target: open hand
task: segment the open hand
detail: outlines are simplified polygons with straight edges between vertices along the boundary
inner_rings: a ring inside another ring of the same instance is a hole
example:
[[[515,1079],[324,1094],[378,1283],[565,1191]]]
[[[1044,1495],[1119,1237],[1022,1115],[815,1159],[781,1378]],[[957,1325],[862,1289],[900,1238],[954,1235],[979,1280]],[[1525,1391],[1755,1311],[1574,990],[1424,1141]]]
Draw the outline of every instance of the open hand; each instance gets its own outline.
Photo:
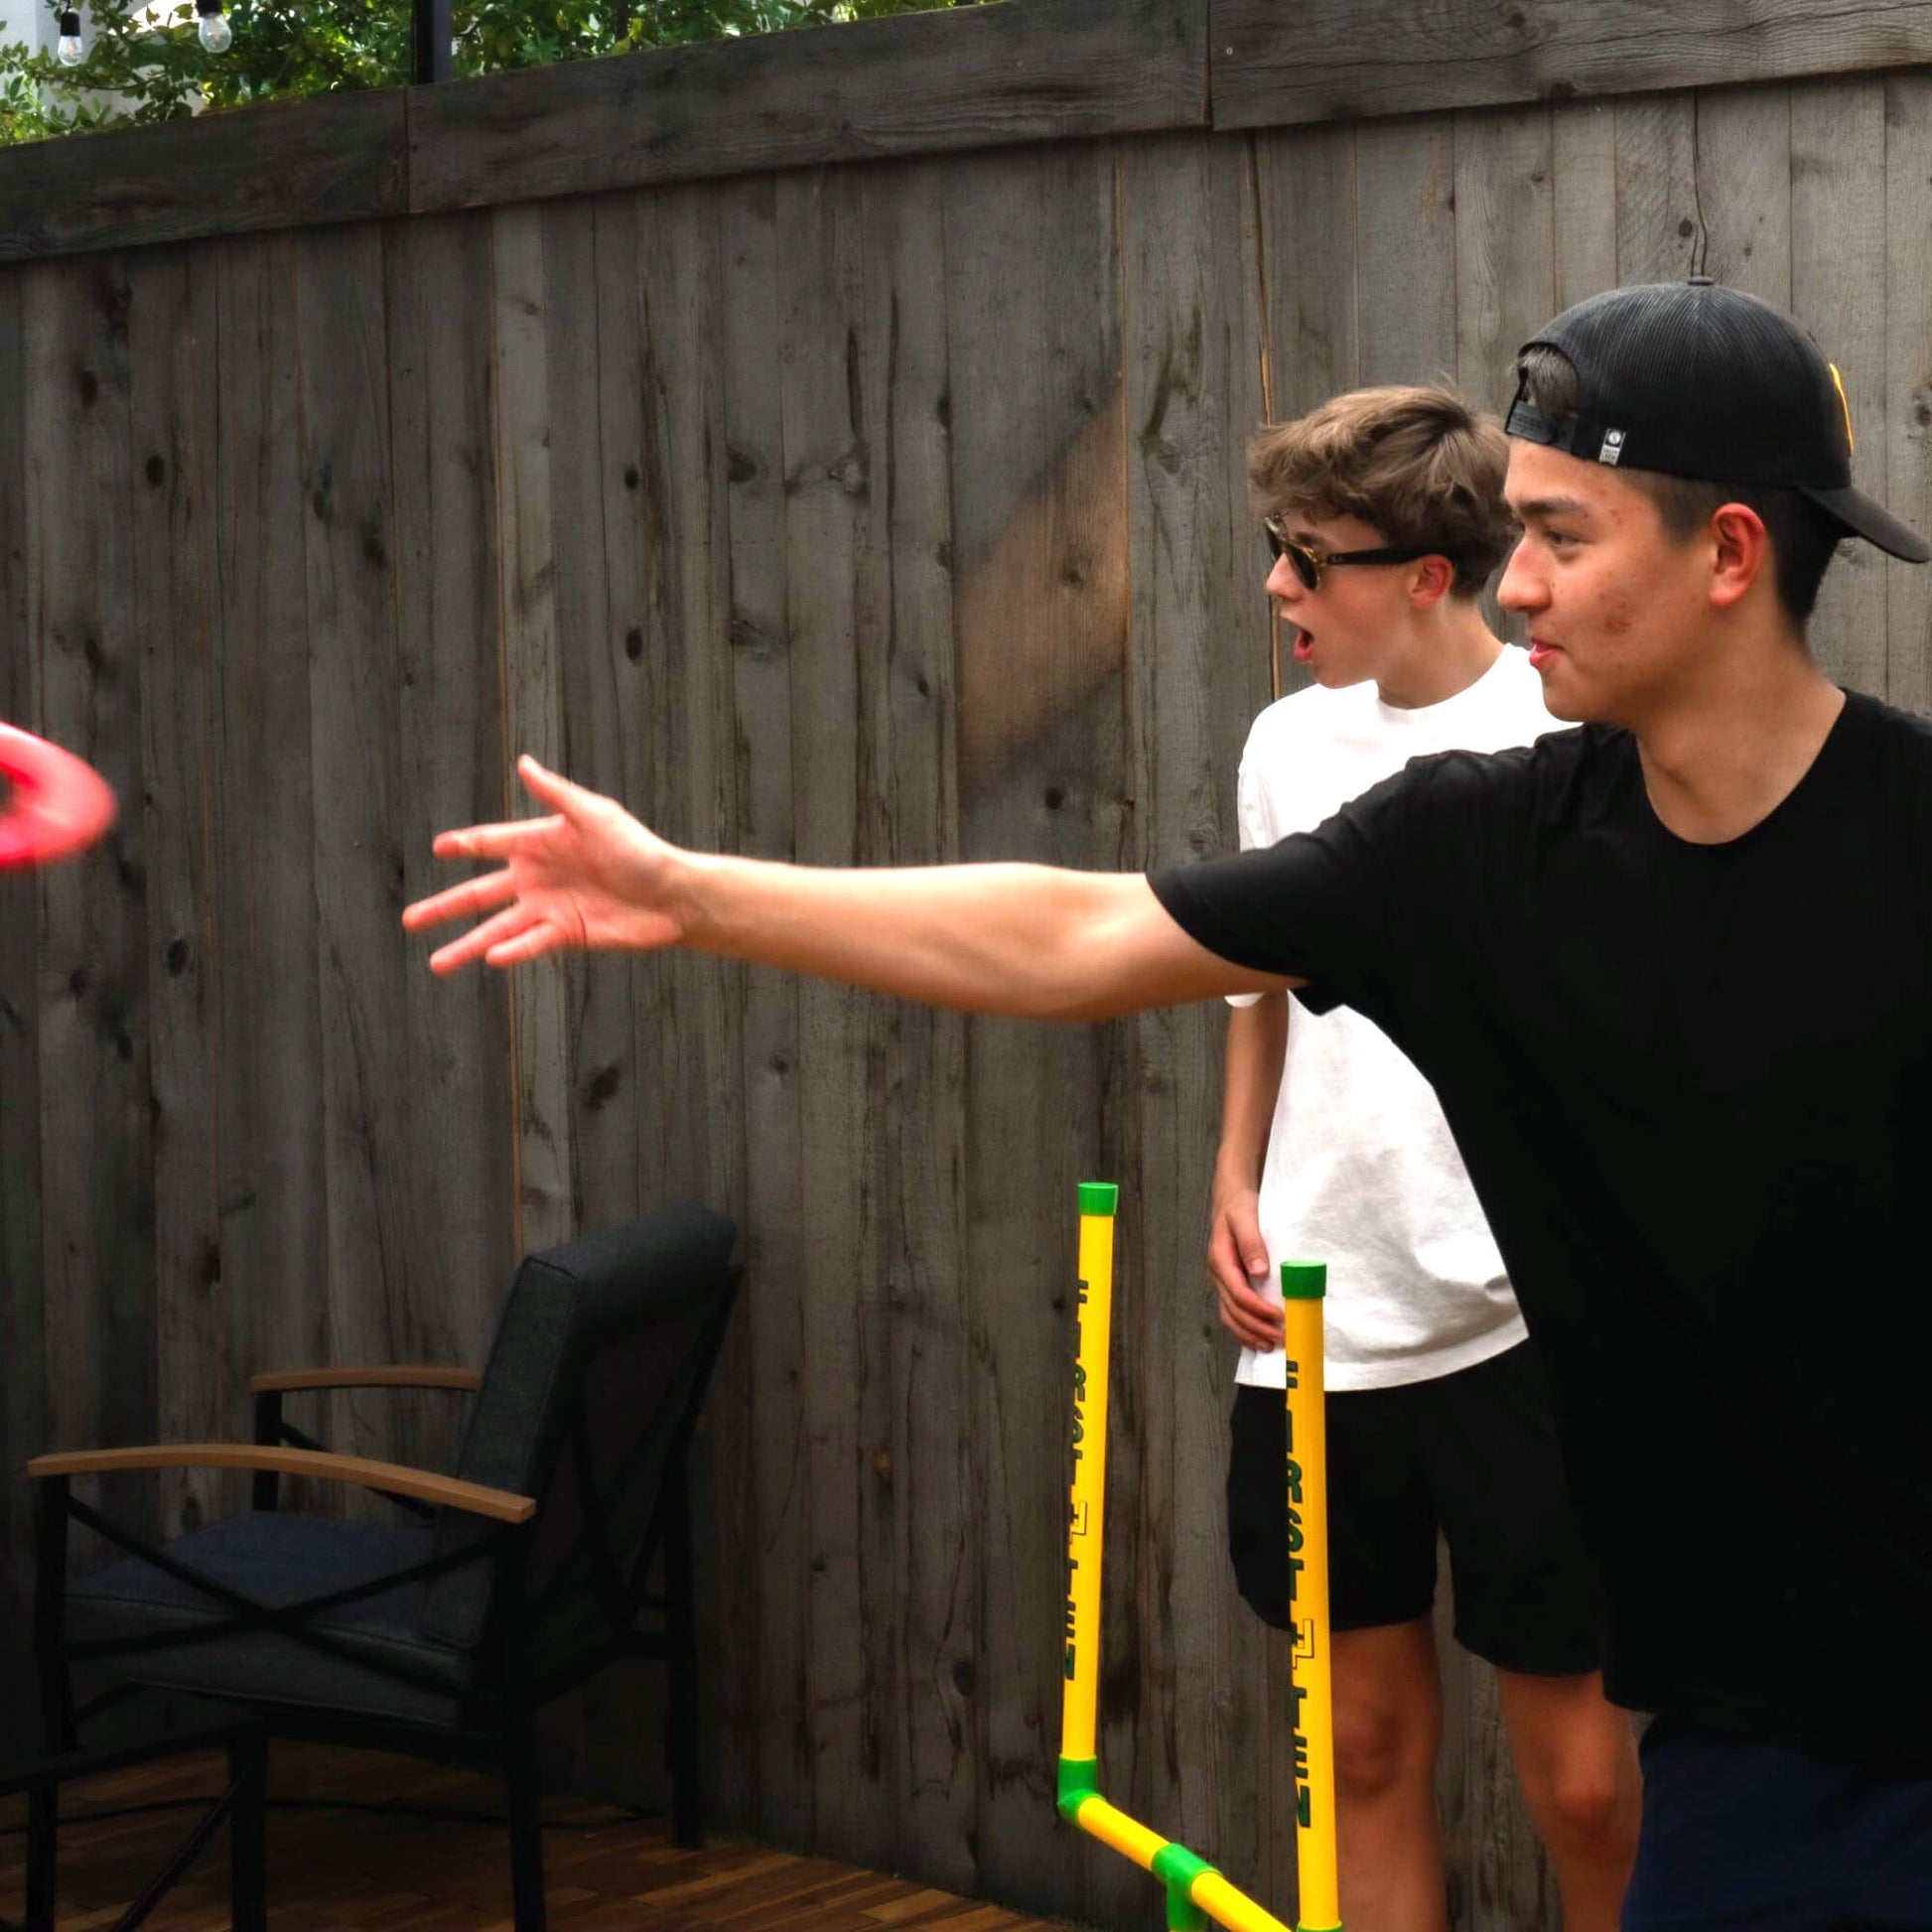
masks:
[[[404,929],[415,932],[461,915],[492,914],[436,952],[429,962],[435,972],[448,974],[479,959],[502,969],[566,948],[655,949],[679,943],[683,929],[671,903],[679,852],[647,830],[612,799],[577,785],[524,757],[517,763],[524,788],[551,812],[550,816],[444,832],[433,843],[437,858],[501,859],[502,867],[409,905],[403,912]]]
[[[1258,1191],[1250,1187],[1217,1192],[1211,1210],[1207,1266],[1217,1294],[1222,1323],[1246,1347],[1266,1352],[1282,1347],[1283,1327],[1281,1306],[1264,1292],[1269,1276],[1267,1251],[1260,1232]]]

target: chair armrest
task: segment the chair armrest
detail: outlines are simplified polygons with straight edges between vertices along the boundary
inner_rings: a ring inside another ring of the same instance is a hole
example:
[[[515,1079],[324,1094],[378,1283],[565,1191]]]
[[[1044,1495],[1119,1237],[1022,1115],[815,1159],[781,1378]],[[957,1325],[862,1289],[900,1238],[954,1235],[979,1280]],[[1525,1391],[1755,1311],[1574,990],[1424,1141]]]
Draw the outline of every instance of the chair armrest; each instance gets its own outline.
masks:
[[[250,1469],[345,1482],[512,1524],[528,1522],[537,1506],[529,1497],[401,1465],[336,1453],[239,1444],[178,1444],[52,1453],[33,1459],[26,1472],[34,1479],[180,1467]]]
[[[344,1388],[426,1388],[473,1392],[481,1387],[482,1372],[469,1368],[424,1365],[333,1367],[262,1373],[250,1378],[250,1392],[256,1394]]]

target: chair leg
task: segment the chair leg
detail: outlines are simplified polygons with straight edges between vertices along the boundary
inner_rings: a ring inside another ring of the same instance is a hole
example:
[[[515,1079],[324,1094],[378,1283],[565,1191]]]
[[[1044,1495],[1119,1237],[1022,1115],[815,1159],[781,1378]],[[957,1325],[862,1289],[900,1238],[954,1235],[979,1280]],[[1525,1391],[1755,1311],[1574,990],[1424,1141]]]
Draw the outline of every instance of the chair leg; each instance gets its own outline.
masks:
[[[701,1741],[688,1474],[688,1463],[682,1455],[670,1473],[665,1549],[668,1691],[666,1717],[666,1765],[672,1788],[673,1843],[681,1849],[698,1849],[704,1843]]]
[[[230,1851],[231,1919],[234,1932],[267,1932],[265,1820],[266,1816],[267,1748],[262,1733],[252,1731],[229,1746],[230,1777],[235,1791],[229,1817]]]
[[[534,1723],[527,1709],[506,1727],[504,1742],[505,1781],[512,1869],[512,1897],[515,1932],[545,1932],[546,1923],[538,1758]]]
[[[37,1782],[30,1788],[25,1912],[26,1932],[54,1932],[56,1920],[59,1786],[53,1779]]]

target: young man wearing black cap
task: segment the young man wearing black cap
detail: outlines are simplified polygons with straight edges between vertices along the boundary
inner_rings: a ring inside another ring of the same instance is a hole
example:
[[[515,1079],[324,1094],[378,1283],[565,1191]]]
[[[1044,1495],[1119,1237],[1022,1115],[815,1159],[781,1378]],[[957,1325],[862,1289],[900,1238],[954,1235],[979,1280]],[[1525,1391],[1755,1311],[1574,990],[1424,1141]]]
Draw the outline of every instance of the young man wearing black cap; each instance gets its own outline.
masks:
[[[1740,294],[1696,284],[1617,291],[1566,312],[1527,350],[1506,493],[1525,531],[1499,593],[1525,619],[1551,712],[1585,725],[1521,751],[1420,759],[1310,834],[1153,879],[999,866],[825,873],[675,851],[607,801],[525,763],[525,782],[553,817],[444,836],[437,851],[507,863],[411,910],[412,928],[466,911],[493,914],[433,962],[513,964],[568,945],[697,947],[966,1009],[1076,1020],[1234,992],[1292,987],[1316,1011],[1344,1002],[1375,1019],[1435,1083],[1555,1382],[1571,1479],[1605,1573],[1610,1696],[1649,1712],[1643,1834],[1625,1926],[1796,1932],[1932,1925],[1932,1413],[1924,1397],[1923,1200],[1932,1154],[1932,727],[1828,682],[1806,655],[1802,624],[1832,538],[1849,533],[1921,563],[1928,546],[1851,486],[1849,421],[1835,373],[1790,319]]]

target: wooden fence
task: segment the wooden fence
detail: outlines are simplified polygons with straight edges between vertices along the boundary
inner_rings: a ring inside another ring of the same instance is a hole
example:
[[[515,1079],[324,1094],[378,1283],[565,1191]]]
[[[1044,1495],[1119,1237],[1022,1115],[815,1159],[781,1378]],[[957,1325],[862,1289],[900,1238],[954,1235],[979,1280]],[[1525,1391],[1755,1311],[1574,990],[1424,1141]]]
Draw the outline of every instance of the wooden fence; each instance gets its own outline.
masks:
[[[1202,1008],[1079,1030],[967,1020],[696,959],[592,962],[436,983],[396,916],[432,881],[431,830],[510,808],[507,756],[527,747],[693,844],[840,864],[1014,857],[1132,868],[1229,847],[1234,759],[1269,683],[1263,548],[1241,483],[1247,432],[1357,381],[1448,373],[1492,405],[1523,336],[1591,289],[1704,270],[1795,308],[1847,374],[1863,485],[1932,524],[1932,6],[1431,0],[1025,0],[1025,4],[245,115],[0,156],[0,712],[88,755],[118,787],[125,817],[103,856],[0,887],[0,1338],[7,1549],[24,1557],[22,1461],[45,1447],[234,1434],[251,1370],[316,1360],[478,1359],[516,1252],[692,1192],[740,1217],[750,1288],[705,1433],[709,1730],[717,1801],[731,1825],[1039,1908],[1152,1924],[1153,1888],[1067,1835],[1052,1811],[1074,1181],[1123,1182],[1103,1754],[1107,1790],[1289,1909],[1287,1663],[1232,1594],[1219,1516],[1230,1356],[1199,1260],[1218,1102],[1219,1014]],[[1442,1793],[1457,1927],[1554,1925],[1554,1894],[1507,1773],[1488,1675],[1452,1665]],[[1848,682],[1932,710],[1932,607],[1925,578],[1858,547],[1833,574],[1815,636]],[[336,1443],[405,1458],[447,1455],[455,1418],[434,1403],[359,1396],[318,1413]],[[581,1714],[582,1776],[634,1785],[646,1691],[626,1684]],[[225,1499],[200,1475],[116,1498],[172,1533]]]

